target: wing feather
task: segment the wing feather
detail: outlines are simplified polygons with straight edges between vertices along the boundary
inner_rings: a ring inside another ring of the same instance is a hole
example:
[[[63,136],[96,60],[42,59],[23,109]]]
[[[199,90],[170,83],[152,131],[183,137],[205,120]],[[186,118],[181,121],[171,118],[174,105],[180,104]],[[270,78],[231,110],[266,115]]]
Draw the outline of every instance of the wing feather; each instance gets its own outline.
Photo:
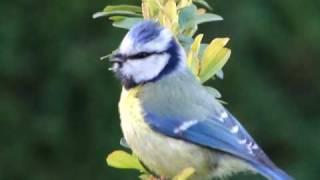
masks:
[[[228,118],[223,122],[219,121],[218,118],[214,119],[203,120],[185,119],[180,119],[176,117],[170,119],[168,118],[164,119],[151,113],[146,113],[145,118],[150,127],[159,132],[168,136],[180,139],[196,144],[218,150],[226,152],[248,161],[256,160],[261,159],[269,165],[273,165],[273,164],[262,151],[250,136],[240,124],[232,119],[230,119],[234,117],[228,112]],[[236,133],[232,131],[232,127],[238,127],[239,129]],[[185,126],[185,124],[190,124],[189,122],[193,122],[189,126]],[[227,128],[232,124],[231,128]],[[176,130],[181,129],[180,132]]]

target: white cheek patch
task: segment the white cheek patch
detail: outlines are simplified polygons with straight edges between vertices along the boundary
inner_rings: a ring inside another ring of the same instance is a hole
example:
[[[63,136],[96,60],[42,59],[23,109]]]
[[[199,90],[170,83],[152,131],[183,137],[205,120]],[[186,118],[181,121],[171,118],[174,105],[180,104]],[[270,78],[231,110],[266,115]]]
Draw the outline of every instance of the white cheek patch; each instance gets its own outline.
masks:
[[[138,83],[147,81],[152,79],[158,76],[159,74],[164,68],[168,62],[170,56],[167,54],[163,54],[159,55],[152,55],[149,57],[144,59],[138,60],[129,60],[125,63],[123,65],[122,69],[122,73],[127,77],[132,77],[135,82]]]

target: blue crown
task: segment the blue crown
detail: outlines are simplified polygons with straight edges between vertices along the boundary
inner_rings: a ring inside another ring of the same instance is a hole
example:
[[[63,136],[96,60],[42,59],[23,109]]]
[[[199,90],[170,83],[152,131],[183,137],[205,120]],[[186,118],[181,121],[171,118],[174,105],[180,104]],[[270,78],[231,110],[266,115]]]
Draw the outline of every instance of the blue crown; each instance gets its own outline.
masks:
[[[135,43],[146,43],[158,37],[160,33],[164,28],[158,23],[153,21],[148,20],[139,23],[132,27],[128,33],[128,34],[134,42]]]

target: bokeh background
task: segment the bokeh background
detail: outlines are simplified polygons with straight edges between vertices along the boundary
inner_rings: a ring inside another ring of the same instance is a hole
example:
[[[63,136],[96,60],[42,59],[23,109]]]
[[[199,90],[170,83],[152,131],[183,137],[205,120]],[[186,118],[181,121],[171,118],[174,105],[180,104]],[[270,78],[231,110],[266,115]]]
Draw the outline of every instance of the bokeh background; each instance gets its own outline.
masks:
[[[119,140],[121,136],[117,107],[121,87],[108,68],[109,63],[100,61],[99,57],[107,54],[116,48],[126,31],[113,28],[107,19],[92,20],[91,15],[109,4],[139,4],[139,1],[112,0],[55,0],[49,1],[1,0],[0,7],[0,180],[54,180],[58,179],[97,180],[137,179],[137,173],[130,171],[123,171],[106,167],[105,156],[115,149],[120,149]],[[298,179],[320,179],[320,114],[319,110],[320,92],[320,55],[320,4],[318,0],[241,0],[215,0],[210,2],[214,8],[214,12],[223,16],[225,21],[200,26],[199,32],[205,32],[206,41],[219,36],[231,37],[230,47],[233,51],[232,57],[225,68],[225,77],[223,81],[217,80],[209,83],[221,91],[229,109],[237,116],[276,163]],[[261,177],[240,175],[232,179],[262,179]]]

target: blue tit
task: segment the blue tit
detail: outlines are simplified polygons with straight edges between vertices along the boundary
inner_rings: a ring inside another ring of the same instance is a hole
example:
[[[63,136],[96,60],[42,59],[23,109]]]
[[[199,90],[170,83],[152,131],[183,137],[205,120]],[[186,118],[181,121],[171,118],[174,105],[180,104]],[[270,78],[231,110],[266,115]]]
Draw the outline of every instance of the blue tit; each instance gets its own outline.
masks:
[[[232,114],[228,112],[212,94],[207,91],[189,69],[186,64],[186,53],[169,30],[152,21],[144,21],[131,28],[122,41],[118,50],[111,59],[113,64],[112,69],[123,85],[119,106],[121,126],[125,139],[132,150],[136,154],[146,167],[159,176],[166,178],[172,178],[184,169],[190,167],[195,169],[195,173],[190,179],[201,180],[216,178],[224,178],[238,172],[250,172],[259,173],[266,178],[276,180],[288,180],[292,178],[274,164]]]

